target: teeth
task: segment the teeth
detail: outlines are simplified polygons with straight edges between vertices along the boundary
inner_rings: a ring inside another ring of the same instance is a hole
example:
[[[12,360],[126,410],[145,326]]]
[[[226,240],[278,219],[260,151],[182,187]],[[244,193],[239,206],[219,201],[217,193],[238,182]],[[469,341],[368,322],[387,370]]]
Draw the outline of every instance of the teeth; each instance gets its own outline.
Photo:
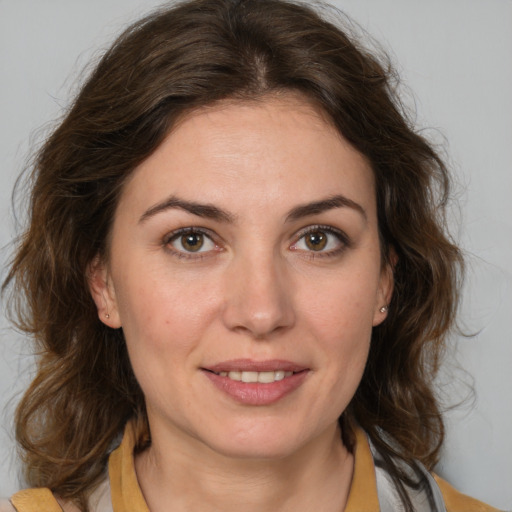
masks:
[[[241,375],[241,381],[245,383],[253,383],[258,382],[258,372],[242,372]]]
[[[280,370],[274,372],[275,376],[274,375],[274,380],[278,381],[284,379],[285,375],[285,372]]]
[[[258,375],[258,379],[257,379],[259,383],[271,383],[275,381],[275,372],[271,371],[267,371],[269,372],[260,372]]]
[[[227,377],[233,380],[248,383],[271,383],[282,380],[293,375],[292,371],[277,370],[277,371],[254,372],[250,371],[241,371],[220,372],[219,375],[223,377]]]

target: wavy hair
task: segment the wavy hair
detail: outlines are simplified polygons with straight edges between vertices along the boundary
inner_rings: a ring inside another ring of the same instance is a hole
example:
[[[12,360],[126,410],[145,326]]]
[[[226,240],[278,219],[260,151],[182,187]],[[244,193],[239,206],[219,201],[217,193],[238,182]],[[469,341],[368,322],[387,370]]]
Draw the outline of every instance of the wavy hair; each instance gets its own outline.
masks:
[[[106,52],[77,95],[66,116],[41,147],[31,170],[29,224],[19,240],[3,289],[10,292],[10,311],[18,326],[34,338],[38,355],[37,374],[16,411],[16,433],[30,486],[45,486],[86,509],[86,496],[102,476],[111,446],[129,418],[138,421],[142,449],[149,435],[143,395],[130,366],[121,330],[108,329],[99,319],[88,288],[87,266],[97,256],[108,258],[108,238],[119,197],[130,173],[158,147],[180,117],[193,110],[226,99],[252,100],[287,91],[298,92],[324,112],[338,130],[370,162],[375,176],[379,227],[384,260],[393,252],[398,257],[394,270],[395,291],[387,320],[374,329],[368,361],[360,386],[342,419],[346,443],[350,438],[350,424],[359,423],[391,464],[393,478],[408,510],[413,510],[404,490],[405,475],[393,461],[401,460],[412,466],[417,459],[430,468],[436,463],[444,434],[442,417],[433,386],[446,336],[454,322],[462,264],[460,252],[447,235],[444,213],[449,194],[449,173],[434,147],[416,131],[395,93],[396,76],[387,59],[378,58],[354,38],[307,5],[283,0],[191,0],[161,9],[130,26]]]

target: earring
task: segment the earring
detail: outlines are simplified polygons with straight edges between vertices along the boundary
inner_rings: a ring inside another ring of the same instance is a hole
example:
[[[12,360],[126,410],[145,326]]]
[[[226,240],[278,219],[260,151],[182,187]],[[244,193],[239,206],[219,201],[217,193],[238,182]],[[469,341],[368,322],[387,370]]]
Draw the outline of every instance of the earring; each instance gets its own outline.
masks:
[[[384,306],[383,306],[378,310],[382,313],[386,313],[388,310],[388,306],[386,305]]]
[[[110,318],[110,314],[108,313],[106,313],[105,316],[106,319],[109,319]]]

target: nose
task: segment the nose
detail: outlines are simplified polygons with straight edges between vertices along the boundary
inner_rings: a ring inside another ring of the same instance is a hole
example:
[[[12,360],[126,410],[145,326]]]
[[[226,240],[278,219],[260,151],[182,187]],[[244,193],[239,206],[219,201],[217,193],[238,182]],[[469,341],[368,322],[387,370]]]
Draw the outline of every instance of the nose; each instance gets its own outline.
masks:
[[[223,313],[223,319],[227,329],[245,332],[255,339],[266,339],[277,333],[288,329],[295,323],[295,314],[293,306],[293,286],[289,278],[285,263],[275,256],[265,256],[253,254],[252,257],[241,257],[232,262],[230,270],[226,275],[225,292],[225,305]]]

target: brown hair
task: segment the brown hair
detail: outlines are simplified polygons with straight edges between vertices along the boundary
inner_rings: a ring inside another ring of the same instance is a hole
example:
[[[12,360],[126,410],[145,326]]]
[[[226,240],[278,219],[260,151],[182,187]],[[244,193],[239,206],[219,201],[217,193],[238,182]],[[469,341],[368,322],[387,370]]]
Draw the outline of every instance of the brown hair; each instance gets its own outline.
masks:
[[[306,5],[278,0],[191,0],[157,12],[129,27],[106,53],[81,90],[63,121],[42,146],[31,174],[30,223],[20,240],[4,289],[12,286],[12,310],[20,327],[34,337],[39,355],[37,374],[17,409],[16,434],[22,450],[29,485],[46,487],[86,508],[85,495],[101,478],[111,446],[128,419],[137,418],[141,433],[148,433],[143,395],[131,370],[121,330],[112,330],[99,321],[87,284],[87,267],[95,256],[108,257],[108,235],[119,197],[129,173],[158,147],[177,119],[191,110],[226,98],[253,99],[284,91],[297,91],[320,107],[344,137],[372,163],[376,182],[379,226],[385,260],[392,250],[399,257],[394,269],[395,291],[386,322],[374,329],[368,363],[358,390],[342,419],[348,438],[350,422],[359,422],[391,464],[393,477],[408,509],[412,509],[403,491],[404,475],[393,461],[399,459],[413,466],[415,458],[430,468],[436,462],[443,437],[443,423],[432,385],[447,334],[455,316],[461,255],[447,237],[443,215],[450,187],[447,169],[431,145],[415,132],[394,93],[395,79],[392,69]]]

